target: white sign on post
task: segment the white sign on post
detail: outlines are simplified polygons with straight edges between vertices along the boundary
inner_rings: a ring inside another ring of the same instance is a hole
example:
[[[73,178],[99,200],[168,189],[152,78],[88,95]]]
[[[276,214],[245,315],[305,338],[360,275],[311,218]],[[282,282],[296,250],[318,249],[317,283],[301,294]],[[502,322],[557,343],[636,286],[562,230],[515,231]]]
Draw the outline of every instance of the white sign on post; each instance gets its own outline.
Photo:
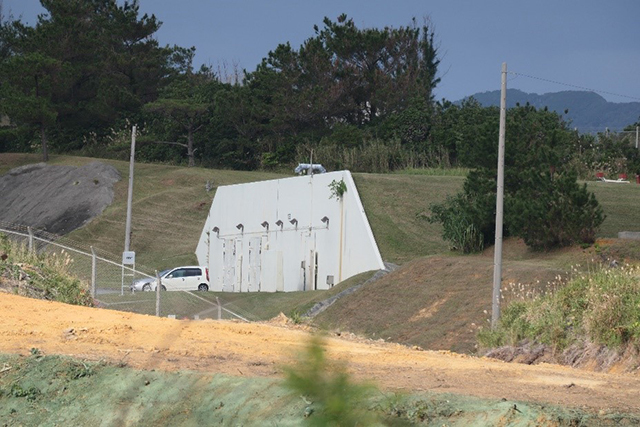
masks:
[[[123,251],[122,264],[125,265],[134,265],[135,263],[135,252],[133,251],[125,251],[124,253]]]

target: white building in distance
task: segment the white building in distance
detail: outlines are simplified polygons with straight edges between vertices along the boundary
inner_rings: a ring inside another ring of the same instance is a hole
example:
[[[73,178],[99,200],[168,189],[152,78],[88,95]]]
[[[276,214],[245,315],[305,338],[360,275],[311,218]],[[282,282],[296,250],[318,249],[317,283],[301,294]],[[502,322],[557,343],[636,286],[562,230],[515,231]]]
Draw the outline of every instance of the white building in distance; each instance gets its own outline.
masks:
[[[196,251],[199,264],[209,266],[210,290],[236,292],[262,292],[320,290],[327,289],[352,276],[368,271],[385,268],[350,171],[339,171],[329,173],[218,187]],[[339,198],[340,188],[344,191]]]

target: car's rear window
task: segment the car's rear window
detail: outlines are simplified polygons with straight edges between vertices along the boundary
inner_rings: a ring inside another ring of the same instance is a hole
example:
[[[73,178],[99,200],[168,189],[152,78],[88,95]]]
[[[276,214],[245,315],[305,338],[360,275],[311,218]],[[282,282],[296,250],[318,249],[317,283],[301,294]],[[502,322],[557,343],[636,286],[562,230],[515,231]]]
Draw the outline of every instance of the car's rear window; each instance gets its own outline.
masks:
[[[187,269],[186,276],[200,276],[201,274],[201,269],[197,268],[189,268],[191,269]]]

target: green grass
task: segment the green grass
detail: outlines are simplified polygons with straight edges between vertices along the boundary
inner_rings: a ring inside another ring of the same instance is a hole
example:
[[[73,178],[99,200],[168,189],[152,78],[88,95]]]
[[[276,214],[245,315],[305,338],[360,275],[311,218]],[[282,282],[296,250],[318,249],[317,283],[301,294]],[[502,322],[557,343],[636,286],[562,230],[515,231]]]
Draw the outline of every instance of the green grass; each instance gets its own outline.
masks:
[[[241,315],[246,314],[254,320],[265,320],[273,318],[282,312],[289,318],[293,318],[304,315],[315,304],[331,297],[353,286],[359,285],[370,278],[375,272],[365,272],[348,279],[326,291],[309,291],[278,293],[211,293],[205,297],[214,300],[217,295],[225,307]]]
[[[372,276],[375,272],[365,272],[344,281],[327,291],[316,291],[277,293],[266,293],[262,292],[248,293],[208,292],[161,292],[161,316],[174,315],[178,318],[192,318],[197,314],[201,319],[208,318],[217,318],[217,298],[224,308],[251,321],[263,321],[271,319],[277,316],[282,312],[291,319],[300,319],[313,305],[349,288],[361,284]],[[156,292],[141,292],[131,293],[127,291],[122,297],[119,293],[99,295],[98,299],[104,308],[134,312],[134,313],[154,315],[156,308]],[[224,310],[221,315],[225,319],[235,319],[235,317]]]
[[[136,264],[159,270],[180,265],[197,264],[197,259],[194,253],[217,186],[283,177],[272,173],[217,170],[137,163],[134,172],[134,191],[132,209],[131,250],[136,251]],[[68,237],[116,255],[118,260],[124,248],[129,166],[128,162],[109,160],[101,160],[117,168],[123,177],[116,185],[114,202],[101,215],[86,226],[71,233]],[[94,160],[80,157],[53,156],[50,164],[82,165]],[[207,193],[205,185],[207,181],[213,182],[214,189]]]
[[[602,225],[598,234],[599,237],[617,237],[618,231],[640,231],[640,186],[634,183],[630,184],[620,184],[589,181],[587,184],[588,189],[594,193],[597,199],[602,206],[607,217]]]
[[[42,157],[39,155],[19,153],[0,153],[0,175],[3,175],[11,169],[28,164],[38,163],[42,161]]]
[[[448,244],[441,239],[441,225],[431,224],[420,215],[429,214],[429,206],[433,203],[444,201],[448,194],[454,194],[461,190],[464,180],[463,176],[446,176],[408,175],[392,174],[388,175],[376,174],[355,174],[354,178],[370,224],[384,260],[398,264],[404,263],[418,257],[442,253],[448,251]]]

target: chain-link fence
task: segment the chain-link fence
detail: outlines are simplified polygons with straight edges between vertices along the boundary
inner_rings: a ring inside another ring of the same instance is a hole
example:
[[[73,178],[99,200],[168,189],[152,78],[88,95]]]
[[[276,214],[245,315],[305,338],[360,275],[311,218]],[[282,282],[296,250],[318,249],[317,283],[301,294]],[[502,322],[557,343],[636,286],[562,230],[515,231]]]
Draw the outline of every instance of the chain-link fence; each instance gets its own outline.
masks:
[[[110,253],[64,237],[33,228],[0,221],[0,232],[6,235],[12,240],[27,246],[29,250],[39,253],[66,255],[72,260],[68,270],[75,276],[86,283],[98,307],[143,314],[174,317],[181,319],[235,319],[244,321],[255,320],[250,313],[239,313],[226,307],[217,293],[209,292],[168,291],[148,292],[134,292],[131,287],[133,280],[141,278],[155,278],[157,273],[152,269],[143,265],[123,265],[122,261],[113,261],[119,258]]]

